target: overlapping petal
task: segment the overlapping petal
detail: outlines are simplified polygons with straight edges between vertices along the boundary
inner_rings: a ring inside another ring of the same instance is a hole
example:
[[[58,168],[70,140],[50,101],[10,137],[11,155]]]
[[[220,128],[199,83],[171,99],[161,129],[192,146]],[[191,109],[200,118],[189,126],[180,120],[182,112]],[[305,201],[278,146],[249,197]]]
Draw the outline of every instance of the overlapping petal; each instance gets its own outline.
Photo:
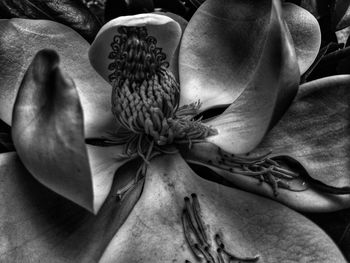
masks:
[[[283,17],[287,25],[293,39],[294,46],[298,60],[299,70],[300,68],[300,74],[303,74],[311,65],[314,61],[319,51],[321,43],[321,36],[320,27],[317,20],[313,15],[303,8],[291,3],[286,2],[282,4],[283,10]]]
[[[198,262],[186,241],[182,224],[181,216],[185,207],[184,197],[191,197],[192,192],[197,195],[200,206],[201,215],[210,245],[211,251],[215,251],[216,247],[214,236],[219,233],[224,241],[226,249],[243,257],[253,256],[259,253],[260,257],[259,262],[308,262],[312,261],[321,262],[345,262],[344,258],[329,237],[315,225],[299,214],[276,202],[247,193],[210,182],[193,173],[180,156],[165,156],[153,161],[147,174],[143,194],[124,224],[105,251],[100,262],[113,262],[117,259],[121,262],[166,262],[173,261],[184,262],[188,260],[192,262]]]
[[[55,49],[61,58],[61,66],[64,72],[69,73],[77,87],[84,112],[84,127],[86,136],[91,137],[100,136],[105,134],[107,130],[112,130],[115,128],[112,114],[110,114],[110,100],[111,88],[95,71],[91,66],[88,60],[88,52],[89,44],[77,33],[68,27],[55,22],[43,20],[13,19],[9,20],[0,20],[0,29],[2,33],[0,36],[0,58],[1,62],[0,69],[0,118],[10,125],[13,106],[17,92],[24,74],[33,58],[38,51],[45,48]]]
[[[117,189],[118,181],[114,182],[111,192],[98,214],[94,215],[50,190],[35,180],[22,164],[16,153],[5,153],[0,155],[0,191],[1,195],[0,204],[0,227],[1,235],[0,262],[58,262],[62,263],[75,262],[98,262],[106,247],[129,214],[135,203],[138,199],[142,188],[142,183],[127,193],[122,200],[116,199],[115,193]],[[120,169],[119,174],[123,177],[130,173],[134,173],[138,167],[126,165],[125,169]]]
[[[156,39],[156,43],[154,43],[154,48],[161,48],[161,50],[166,56],[165,60],[168,62],[172,62],[175,58],[176,50],[181,38],[181,27],[176,21],[167,16],[159,14],[140,14],[138,15],[120,17],[110,21],[102,27],[91,46],[89,53],[90,62],[95,69],[106,81],[110,81],[108,76],[114,72],[109,67],[114,61],[110,56],[113,51],[113,46],[114,38],[119,35],[118,29],[123,26],[134,27],[146,27],[148,36],[154,37]],[[138,52],[130,49],[129,54],[125,54],[125,56],[134,56],[133,52]],[[115,52],[119,52],[117,49]]]
[[[273,16],[275,1],[221,1],[209,0],[202,4],[192,18],[184,33],[180,51],[180,62],[181,104],[188,104],[199,99],[202,103],[202,110],[215,106],[232,103],[242,94],[252,80],[267,49],[274,49],[279,50],[276,43],[270,43],[273,47],[266,44],[268,34],[275,35],[272,31],[274,27],[284,27],[284,25],[275,25],[280,23],[275,14]],[[271,59],[272,64],[277,63]]]
[[[350,79],[349,75],[340,75],[318,80],[302,85],[297,98],[281,120],[270,132],[263,141],[256,151],[271,149],[277,155],[286,155],[293,158],[302,164],[311,177],[319,180],[328,185],[336,187],[341,187],[350,186],[350,179],[349,175],[350,163],[349,155],[350,143],[350,117],[349,112],[350,90]]]
[[[84,128],[84,116],[77,91],[73,81],[63,75],[58,65],[59,61],[56,51],[44,50],[38,53],[29,67],[25,75],[18,92],[14,108],[12,122],[12,136],[17,151],[23,163],[36,179],[54,191],[95,213],[100,209],[110,190],[115,171],[125,160],[116,159],[123,151],[123,146],[105,147],[90,146],[88,152],[85,145]]]
[[[279,3],[275,1],[261,1],[259,7],[252,3],[244,2],[241,7],[249,10],[253,13],[257,8],[263,13],[258,15],[258,18],[264,18],[264,20],[252,19],[247,14],[242,20],[244,25],[253,26],[261,30],[260,35],[238,32],[242,35],[248,35],[247,43],[254,43],[256,55],[248,53],[242,60],[251,63],[253,59],[256,64],[252,70],[247,72],[238,71],[230,74],[226,71],[225,75],[235,81],[244,78],[244,82],[239,85],[232,82],[217,84],[226,87],[229,94],[235,94],[235,98],[231,97],[233,103],[219,116],[205,123],[218,130],[218,134],[207,138],[208,141],[213,143],[225,150],[232,153],[244,153],[253,149],[261,140],[271,125],[276,122],[288,107],[297,91],[299,79],[299,72],[296,57],[289,32],[283,21]],[[206,84],[207,93],[212,92],[211,84]],[[242,50],[234,51],[235,55],[246,53]],[[226,45],[238,43],[233,41],[231,42],[225,42]],[[221,60],[216,59],[216,62],[222,65]],[[216,96],[214,91],[212,97]],[[257,43],[257,41],[262,41],[262,43]]]
[[[258,178],[244,174],[239,174],[239,172],[234,172],[234,167],[230,172],[229,166],[223,167],[216,165],[220,160],[218,157],[218,149],[215,145],[207,143],[195,144],[190,151],[186,151],[183,155],[186,161],[192,164],[206,167],[213,172],[206,175],[210,180],[220,182],[220,179],[224,178],[226,182],[230,182],[232,187],[237,187],[244,190],[268,197],[286,205],[289,207],[298,211],[309,212],[327,212],[334,211],[350,207],[350,195],[336,195],[319,191],[308,179],[302,172],[298,178],[288,180],[278,179],[285,183],[289,188],[281,187],[277,188],[278,194],[274,195],[272,185],[265,182],[260,182]],[[259,154],[264,153],[269,150],[274,150],[271,144],[270,147],[259,148],[255,153],[259,152]],[[280,157],[278,153],[271,156],[273,158]],[[283,160],[288,161],[285,157]],[[301,172],[301,170],[294,170],[296,171]],[[305,161],[305,169],[307,165]]]

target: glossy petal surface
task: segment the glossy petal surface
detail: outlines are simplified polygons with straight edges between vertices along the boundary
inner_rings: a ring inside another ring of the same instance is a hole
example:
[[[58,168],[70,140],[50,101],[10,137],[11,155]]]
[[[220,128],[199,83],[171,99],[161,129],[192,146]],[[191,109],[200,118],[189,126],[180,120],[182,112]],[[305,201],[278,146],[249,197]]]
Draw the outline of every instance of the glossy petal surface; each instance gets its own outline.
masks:
[[[142,184],[126,195],[122,201],[118,201],[114,194],[117,189],[114,184],[110,195],[98,214],[94,215],[48,189],[34,179],[23,166],[15,153],[0,154],[0,191],[1,195],[0,204],[0,227],[1,233],[0,262],[30,262],[55,263],[98,262],[105,248],[124,221],[138,199],[142,188]],[[135,172],[133,167],[128,166],[124,171]]]
[[[64,77],[58,65],[59,63],[57,53],[51,50],[43,50],[36,55],[25,76],[19,89],[14,108],[12,134],[16,149],[23,163],[36,179],[54,191],[95,213],[99,210],[109,192],[115,171],[122,162],[116,161],[115,157],[122,152],[122,147],[98,147],[90,146],[88,153],[85,144],[83,114],[78,94],[73,81],[69,77]]]
[[[255,43],[251,38],[250,40],[258,50],[258,54],[249,54],[244,55],[243,61],[247,62],[253,60],[257,63],[251,71],[243,72],[239,71],[226,76],[235,80],[244,77],[245,83],[241,85],[235,85],[233,81],[229,87],[226,83],[226,90],[230,95],[234,94],[238,96],[233,102],[222,114],[206,123],[219,131],[217,135],[206,138],[206,140],[215,144],[225,150],[231,153],[246,153],[253,149],[261,140],[269,128],[278,120],[288,107],[297,91],[299,79],[299,72],[296,58],[290,35],[286,26],[281,17],[281,10],[278,2],[274,1],[261,1],[261,8],[250,2],[244,2],[241,7],[247,8],[251,5],[254,6],[253,10],[264,10],[264,17],[261,13],[259,16],[264,18],[268,21],[249,20],[249,16],[245,17],[242,24],[254,25],[262,30],[261,35],[257,37]],[[212,92],[209,85],[203,83],[203,87],[207,88],[208,92]],[[225,87],[224,84],[217,83],[217,86],[213,89]],[[218,98],[213,90],[212,99]],[[243,38],[247,33],[239,32]],[[256,43],[262,39],[263,43]],[[241,49],[242,57],[245,53]],[[234,75],[240,72],[241,76]],[[225,91],[221,91],[221,94],[225,94]]]
[[[185,205],[184,197],[190,197],[192,193],[196,193],[201,207],[201,217],[204,223],[213,251],[216,247],[213,238],[215,234],[220,233],[228,250],[242,256],[260,255],[259,263],[266,262],[345,262],[343,257],[329,237],[315,225],[299,214],[276,202],[247,193],[210,182],[193,173],[181,157],[175,155],[163,157],[153,161],[147,174],[144,189],[141,197],[123,226],[115,236],[106,250],[100,262],[127,262],[184,262],[188,259],[192,262],[198,262],[194,257],[186,241],[181,220],[181,216]]]
[[[178,23],[173,20],[170,17],[158,14],[141,14],[137,15],[120,17],[110,21],[101,28],[90,48],[89,53],[90,62],[97,72],[107,81],[109,81],[109,75],[114,71],[109,70],[109,66],[114,60],[108,57],[113,52],[112,45],[115,36],[121,34],[117,31],[121,26],[132,27],[146,27],[148,35],[154,37],[156,40],[156,46],[162,49],[166,56],[166,61],[171,62],[181,37],[181,29]]]
[[[278,64],[280,46],[280,41],[275,39],[276,43],[271,41],[271,37],[277,37],[281,32],[275,32],[277,27],[283,27],[278,20],[280,19],[274,13],[275,1],[225,1],[209,0],[202,4],[192,18],[184,33],[180,51],[180,61],[181,104],[188,104],[199,99],[202,103],[202,110],[215,106],[234,102],[254,79],[259,67],[265,67],[265,63],[261,66],[263,58],[269,51],[274,50],[274,56],[268,58],[270,64]]]
[[[298,60],[299,70],[300,68],[300,74],[303,74],[311,65],[314,61],[319,51],[321,43],[321,34],[320,27],[317,20],[313,15],[303,8],[291,3],[286,2],[282,5],[283,17],[285,20],[292,36],[295,49]]]
[[[113,131],[115,124],[110,109],[110,100],[111,90],[108,84],[93,70],[88,60],[88,52],[89,44],[78,34],[71,29],[59,23],[43,20],[10,19],[12,20],[0,20],[0,30],[2,33],[0,36],[0,59],[1,63],[0,68],[0,118],[10,125],[13,106],[17,92],[23,77],[32,59],[37,52],[44,48],[54,49],[59,55],[61,59],[61,66],[64,72],[68,73],[75,83],[77,87],[84,112],[84,127],[86,136],[91,137],[104,135],[108,129]]]
[[[334,76],[328,83],[325,78],[321,81],[310,82],[301,86],[298,96],[286,114],[267,136],[257,150],[262,150],[271,149],[277,155],[287,155],[295,159],[304,166],[310,176],[332,186],[341,187],[350,185],[349,171],[350,167],[349,151],[350,147],[350,118],[349,111],[350,91],[349,87],[350,79],[349,75],[345,76]],[[341,82],[337,81],[338,78],[343,78]]]
[[[184,156],[185,160],[191,163],[207,167],[208,168],[229,182],[234,186],[244,190],[262,195],[282,203],[298,211],[319,213],[317,212],[328,212],[342,209],[350,207],[350,195],[334,195],[321,192],[306,181],[308,179],[302,176],[295,180],[283,180],[292,190],[281,187],[278,188],[278,196],[274,195],[271,185],[267,184],[266,182],[262,183],[256,178],[241,174],[230,172],[226,165],[224,170],[220,165],[214,165],[220,161],[220,156],[218,156],[218,148],[214,145],[207,143],[202,144],[195,144],[190,151],[187,151]],[[214,176],[209,180],[217,180]]]

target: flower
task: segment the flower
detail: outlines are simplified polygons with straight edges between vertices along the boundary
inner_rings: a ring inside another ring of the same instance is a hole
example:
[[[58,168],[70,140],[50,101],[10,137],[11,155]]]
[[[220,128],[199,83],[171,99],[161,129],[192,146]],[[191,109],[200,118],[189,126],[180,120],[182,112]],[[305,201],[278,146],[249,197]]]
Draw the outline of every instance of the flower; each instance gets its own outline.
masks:
[[[68,28],[53,22],[21,20],[3,21],[0,28],[3,33],[2,42],[1,92],[1,118],[11,124],[17,153],[1,154],[3,208],[0,221],[5,244],[0,260],[76,262],[168,262],[172,260],[197,262],[201,257],[223,262],[234,255],[242,261],[285,261],[288,257],[298,261],[344,261],[343,257],[329,238],[317,227],[299,214],[276,202],[206,180],[195,174],[184,160],[206,166],[238,185],[264,194],[301,210],[330,210],[346,206],[348,197],[325,194],[303,184],[306,179],[300,176],[302,160],[283,157],[288,155],[248,157],[241,154],[254,150],[272,125],[276,125],[257,150],[281,145],[278,135],[285,131],[284,127],[296,129],[295,118],[301,121],[299,100],[305,112],[318,95],[313,95],[314,84],[305,84],[288,113],[276,124],[293,99],[298,88],[299,74],[308,68],[317,54],[319,41],[297,44],[295,49],[277,1],[243,2],[224,1],[217,6],[215,1],[207,0],[186,26],[183,36],[179,24],[166,16],[151,14],[117,18],[103,27],[90,48],[80,36]],[[148,114],[140,123],[138,115],[147,111],[126,111],[137,107],[136,97],[130,98],[128,82],[136,83],[132,90],[141,90],[145,78],[152,81],[150,94],[144,95],[162,111]],[[229,105],[222,114],[211,119],[193,120],[193,116],[222,104]],[[314,21],[305,11],[288,5],[284,10],[290,9]],[[156,116],[169,127],[163,133]],[[185,147],[178,147],[181,155],[174,149],[173,144],[185,143]],[[88,48],[91,63],[104,80],[90,66],[87,59]],[[330,107],[334,122],[333,129],[339,121]],[[330,101],[344,93],[329,94]],[[112,84],[112,115],[110,99],[111,88],[107,81]],[[300,29],[291,22],[291,31]],[[35,56],[28,69],[28,59]],[[178,93],[177,74],[181,85]],[[288,146],[289,153],[296,149]],[[180,65],[177,73],[176,59]],[[261,186],[256,177],[262,178]],[[39,51],[43,48],[56,49]]]

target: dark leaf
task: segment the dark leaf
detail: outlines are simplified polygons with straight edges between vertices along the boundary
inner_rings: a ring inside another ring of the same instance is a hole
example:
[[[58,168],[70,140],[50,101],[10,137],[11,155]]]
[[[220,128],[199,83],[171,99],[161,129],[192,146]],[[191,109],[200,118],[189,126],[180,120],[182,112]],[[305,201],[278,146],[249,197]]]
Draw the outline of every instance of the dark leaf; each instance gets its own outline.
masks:
[[[188,20],[191,18],[196,9],[191,9],[187,4],[186,6],[186,2],[181,0],[154,0],[155,9],[156,8],[160,8],[165,11],[174,13],[179,15]]]
[[[8,152],[10,151],[14,151],[14,148],[11,135],[11,128],[6,123],[1,120],[0,121],[0,153]]]
[[[329,43],[325,46],[321,48],[314,62],[309,68],[302,76],[301,79],[301,83],[303,83],[311,80],[336,74],[335,69],[336,68],[331,66],[331,65],[335,65],[336,61],[328,60],[330,59],[325,56],[329,55],[332,56],[331,54],[341,48],[341,45],[334,42],[330,42],[332,43]]]
[[[334,29],[334,31],[337,31],[345,28],[349,26],[350,26],[350,4],[349,0],[335,0],[333,12],[332,17],[332,25]]]
[[[349,46],[345,48],[339,51],[340,54],[340,51],[341,51],[341,54],[338,56],[340,57],[337,64],[337,73],[340,74],[350,74],[350,46]]]
[[[154,10],[154,5],[153,0],[129,0],[131,1],[123,0],[107,0],[105,6],[105,22],[107,22],[111,20],[120,16],[132,15],[136,14],[153,12]]]
[[[302,0],[298,2],[300,2],[300,6],[304,8],[314,15],[317,19],[319,19],[325,16],[328,16],[330,11],[329,9],[330,3],[333,1],[331,0]]]
[[[48,0],[44,1],[26,0],[2,0],[0,3],[0,18],[16,18],[45,19],[55,21],[66,25],[72,28],[82,35],[87,40],[91,43],[101,26],[100,22],[98,20],[80,0]]]

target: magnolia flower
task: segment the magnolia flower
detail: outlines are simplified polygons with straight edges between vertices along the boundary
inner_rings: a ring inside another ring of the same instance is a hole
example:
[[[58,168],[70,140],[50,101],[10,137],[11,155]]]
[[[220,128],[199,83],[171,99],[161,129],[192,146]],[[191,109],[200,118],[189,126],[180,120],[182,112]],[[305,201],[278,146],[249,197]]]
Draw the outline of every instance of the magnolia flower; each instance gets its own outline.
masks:
[[[340,76],[331,81],[338,86],[328,89],[329,79],[304,84],[296,97],[300,75],[308,69],[317,55],[320,43],[318,23],[307,11],[291,4],[281,7],[278,1],[223,1],[207,0],[198,10],[188,24],[175,15],[147,14],[116,18],[102,27],[91,47],[77,33],[62,25],[49,21],[13,19],[0,22],[1,38],[1,90],[0,118],[10,125],[17,153],[0,154],[2,206],[1,213],[1,261],[32,262],[199,262],[228,262],[233,259],[245,262],[281,262],[288,261],[346,262],[337,247],[318,227],[296,212],[272,199],[302,211],[330,211],[348,206],[349,195],[335,195],[319,191],[320,187],[346,192],[348,166],[343,147],[348,145],[344,124],[348,119],[345,113],[347,106],[338,102],[348,93],[342,88],[349,76]],[[188,163],[207,167],[216,174],[204,175],[208,180],[193,172]],[[206,117],[218,106],[225,109],[213,118],[197,118],[201,115]],[[232,183],[229,187],[213,182],[221,176]],[[244,189],[266,195],[269,199],[234,188],[232,184]],[[319,127],[328,116],[330,126],[325,132]],[[310,117],[309,113],[314,113],[312,127],[305,127]],[[326,111],[319,116],[315,107],[324,106]],[[317,137],[305,136],[310,130],[317,133]],[[324,175],[333,176],[329,181]]]

